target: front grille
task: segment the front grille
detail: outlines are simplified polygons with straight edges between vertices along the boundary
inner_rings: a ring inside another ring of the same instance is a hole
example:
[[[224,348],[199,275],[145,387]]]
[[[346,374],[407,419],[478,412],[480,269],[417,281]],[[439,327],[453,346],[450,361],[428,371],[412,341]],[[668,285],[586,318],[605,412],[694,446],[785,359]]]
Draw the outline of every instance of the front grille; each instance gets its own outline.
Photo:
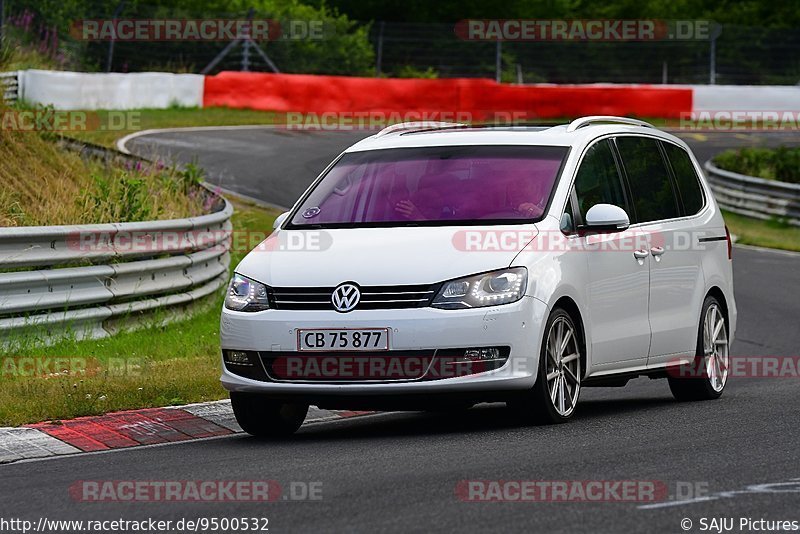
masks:
[[[403,309],[428,307],[439,289],[440,284],[429,285],[371,286],[360,287],[361,299],[355,310],[396,309]],[[330,299],[335,287],[319,288],[293,287],[274,288],[270,290],[271,303],[275,310],[334,310]]]

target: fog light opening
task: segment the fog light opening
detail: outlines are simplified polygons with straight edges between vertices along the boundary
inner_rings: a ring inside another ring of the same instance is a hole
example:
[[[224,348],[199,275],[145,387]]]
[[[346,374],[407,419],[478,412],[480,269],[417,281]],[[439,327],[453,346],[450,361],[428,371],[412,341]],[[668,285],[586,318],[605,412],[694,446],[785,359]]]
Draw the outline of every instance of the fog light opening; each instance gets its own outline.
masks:
[[[228,364],[240,366],[252,366],[253,364],[248,353],[245,351],[225,351],[223,352],[225,363]]]
[[[502,358],[500,348],[494,347],[490,347],[488,348],[474,348],[466,349],[462,358],[463,361],[480,361],[484,362],[491,361],[505,361],[506,358]]]

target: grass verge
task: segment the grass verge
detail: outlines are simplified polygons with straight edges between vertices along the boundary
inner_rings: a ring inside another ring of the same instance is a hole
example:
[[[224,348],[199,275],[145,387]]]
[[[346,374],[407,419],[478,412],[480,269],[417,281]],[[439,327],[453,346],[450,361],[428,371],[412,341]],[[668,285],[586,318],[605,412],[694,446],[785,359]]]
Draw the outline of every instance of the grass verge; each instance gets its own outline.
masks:
[[[52,135],[46,133],[9,128],[6,120],[14,119],[16,110],[7,108],[0,102],[0,117],[4,119],[0,131],[0,226],[29,226],[120,222],[180,218],[200,215],[206,212],[205,198],[198,186],[202,177],[196,168],[181,170],[164,167],[159,164],[118,166],[91,160],[83,161],[79,155],[62,150],[54,142]]]
[[[731,233],[738,237],[737,243],[770,248],[800,252],[800,228],[794,227],[778,221],[768,221],[751,218],[729,212],[724,212],[725,221]]]
[[[219,349],[219,314],[223,296],[219,294],[209,300],[188,319],[135,331],[121,333],[104,339],[79,341],[65,340],[51,346],[26,348],[19,352],[0,354],[0,426],[14,426],[38,421],[64,419],[127,409],[173,405],[214,400],[225,398],[226,394],[219,383],[220,368]],[[236,208],[233,220],[234,231],[269,234],[278,212],[253,206],[232,199]],[[247,251],[236,250],[232,252],[232,266],[236,265]]]
[[[277,113],[271,112],[221,107],[197,108],[182,108],[176,107],[165,109],[144,109],[132,110],[120,116],[119,112],[113,112],[116,118],[108,119],[108,111],[85,111],[88,116],[98,116],[94,124],[107,125],[104,128],[66,132],[70,137],[113,148],[117,140],[131,133],[151,129],[185,127],[228,126],[274,124]],[[117,124],[121,127],[112,126]]]

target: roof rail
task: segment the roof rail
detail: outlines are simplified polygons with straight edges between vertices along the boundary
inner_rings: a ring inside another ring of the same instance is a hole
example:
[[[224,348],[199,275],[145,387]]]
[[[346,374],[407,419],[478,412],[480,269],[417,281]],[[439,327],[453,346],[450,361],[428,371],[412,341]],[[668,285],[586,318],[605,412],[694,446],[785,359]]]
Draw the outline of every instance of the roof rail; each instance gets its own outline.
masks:
[[[375,136],[376,138],[395,133],[418,131],[433,130],[465,127],[465,124],[436,121],[418,121],[414,122],[406,122],[394,124],[380,130]]]
[[[567,127],[567,132],[573,132],[585,126],[601,123],[611,123],[647,127],[653,128],[654,126],[644,121],[625,117],[611,116],[586,116],[572,121]]]

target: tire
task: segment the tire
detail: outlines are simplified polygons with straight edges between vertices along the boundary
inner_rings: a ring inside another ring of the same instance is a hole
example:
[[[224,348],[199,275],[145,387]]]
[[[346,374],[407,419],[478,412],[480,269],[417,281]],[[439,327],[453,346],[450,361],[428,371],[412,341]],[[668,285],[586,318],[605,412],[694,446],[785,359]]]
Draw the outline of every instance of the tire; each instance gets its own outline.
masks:
[[[245,432],[253,436],[263,438],[277,438],[290,436],[296,432],[305,420],[309,408],[308,404],[289,404],[276,401],[262,395],[239,393],[230,393],[232,406],[236,420]]]
[[[727,381],[729,366],[729,352],[728,325],[724,308],[714,296],[707,296],[703,304],[698,331],[695,358],[691,364],[682,366],[670,372],[668,379],[670,389],[674,397],[680,401],[689,401],[712,400],[720,397]]]
[[[546,324],[545,333],[539,356],[537,379],[532,389],[508,403],[509,407],[520,420],[526,423],[541,424],[555,424],[567,422],[573,415],[579,398],[582,373],[583,346],[579,331],[571,315],[563,308],[555,308],[551,313]],[[563,350],[556,348],[560,334]],[[568,336],[566,343],[563,339]]]

